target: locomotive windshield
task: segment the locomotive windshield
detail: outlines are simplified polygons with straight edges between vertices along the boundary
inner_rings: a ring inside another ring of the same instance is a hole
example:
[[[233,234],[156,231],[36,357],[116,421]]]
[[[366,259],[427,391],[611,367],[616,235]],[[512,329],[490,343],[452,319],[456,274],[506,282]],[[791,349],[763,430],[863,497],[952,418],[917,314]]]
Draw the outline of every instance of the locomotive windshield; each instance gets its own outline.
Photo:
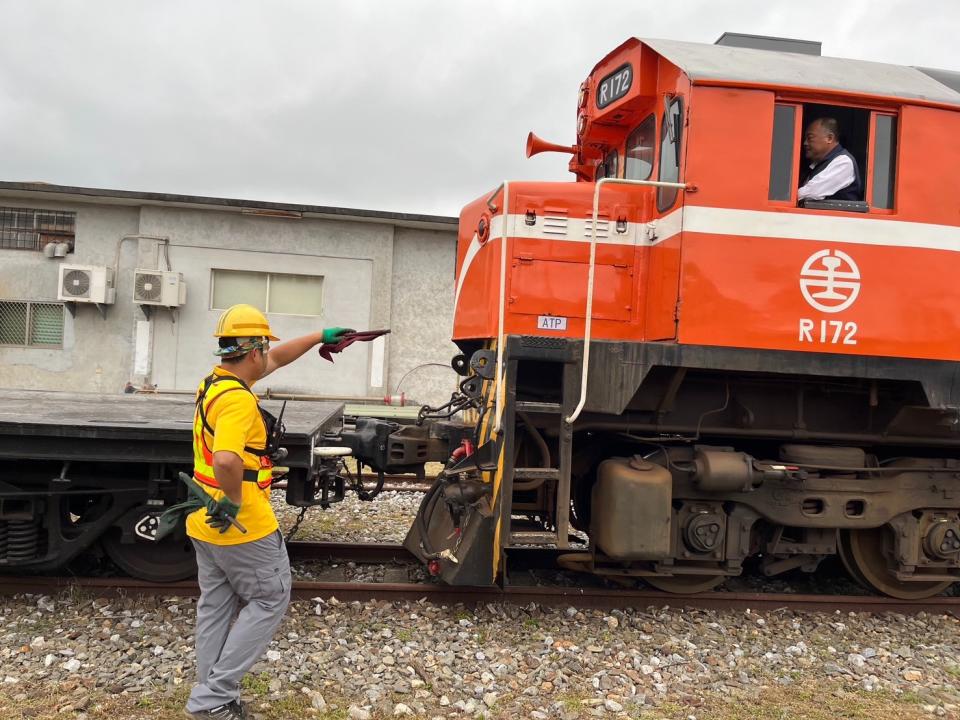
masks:
[[[649,114],[629,136],[626,143],[625,166],[625,178],[633,180],[648,180],[653,169],[656,134],[655,115]]]

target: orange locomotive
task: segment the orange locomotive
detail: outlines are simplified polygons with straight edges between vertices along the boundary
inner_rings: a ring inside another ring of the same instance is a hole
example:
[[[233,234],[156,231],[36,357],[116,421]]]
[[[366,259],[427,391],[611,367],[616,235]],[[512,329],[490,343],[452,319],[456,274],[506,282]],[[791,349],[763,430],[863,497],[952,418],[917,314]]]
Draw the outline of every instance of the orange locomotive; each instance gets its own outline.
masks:
[[[489,584],[505,576],[512,546],[542,545],[560,548],[560,565],[600,575],[642,579],[669,592],[692,592],[716,586],[754,554],[767,575],[797,568],[813,571],[824,558],[838,553],[853,577],[877,591],[905,598],[933,595],[960,578],[960,293],[955,276],[960,268],[960,74],[842,59],[771,49],[630,39],[603,59],[580,87],[576,144],[568,148],[528,138],[528,155],[545,150],[570,152],[574,183],[505,182],[461,212],[453,337],[463,352],[453,363],[466,380],[445,410],[425,409],[423,417],[438,417],[471,404],[482,413],[474,431],[425,500],[406,544],[448,583]],[[805,162],[804,131],[830,117],[863,182],[847,198],[797,201]]]

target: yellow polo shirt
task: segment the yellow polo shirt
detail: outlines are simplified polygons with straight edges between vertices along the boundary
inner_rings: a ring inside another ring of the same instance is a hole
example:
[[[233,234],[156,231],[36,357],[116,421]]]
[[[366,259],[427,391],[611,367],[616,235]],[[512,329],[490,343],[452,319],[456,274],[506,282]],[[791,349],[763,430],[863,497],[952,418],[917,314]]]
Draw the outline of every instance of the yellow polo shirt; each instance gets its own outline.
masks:
[[[266,430],[254,395],[241,388],[214,395],[213,388],[222,387],[219,383],[212,386],[204,402],[207,422],[214,430],[213,437],[204,429],[203,436],[211,452],[230,451],[242,459],[244,469],[260,470],[260,458],[244,450],[244,446],[259,449],[266,447]],[[248,530],[246,534],[231,526],[224,534],[206,524],[207,514],[205,508],[194,512],[186,518],[186,530],[189,537],[216,545],[234,545],[258,540],[278,530],[278,523],[270,501],[270,488],[261,489],[255,482],[243,481],[242,486],[242,502],[236,520]],[[219,500],[224,494],[221,490],[201,485],[214,499]],[[228,371],[218,366],[213,369],[213,374],[223,377],[237,377]],[[197,395],[203,390],[202,382]]]

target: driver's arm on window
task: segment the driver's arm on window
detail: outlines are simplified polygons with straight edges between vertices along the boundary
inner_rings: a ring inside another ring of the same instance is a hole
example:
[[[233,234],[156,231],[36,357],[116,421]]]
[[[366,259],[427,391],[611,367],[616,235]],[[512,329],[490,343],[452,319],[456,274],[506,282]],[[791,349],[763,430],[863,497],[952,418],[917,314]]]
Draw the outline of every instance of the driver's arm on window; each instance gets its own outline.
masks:
[[[823,170],[805,183],[798,191],[798,199],[822,200],[854,182],[855,174],[853,163],[847,155],[839,155]]]

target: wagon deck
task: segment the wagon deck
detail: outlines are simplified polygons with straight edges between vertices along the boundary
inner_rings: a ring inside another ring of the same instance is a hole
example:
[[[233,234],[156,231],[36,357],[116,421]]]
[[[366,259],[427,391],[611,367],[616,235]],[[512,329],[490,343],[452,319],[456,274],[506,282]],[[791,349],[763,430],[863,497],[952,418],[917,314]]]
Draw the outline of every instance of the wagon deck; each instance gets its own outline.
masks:
[[[192,461],[191,443],[194,403],[191,396],[106,395],[82,393],[18,390],[0,392],[0,457],[117,460]],[[287,429],[284,444],[293,447],[307,446],[319,435],[339,427],[343,405],[338,403],[288,400],[283,417]],[[266,400],[262,406],[278,415],[283,402]]]

